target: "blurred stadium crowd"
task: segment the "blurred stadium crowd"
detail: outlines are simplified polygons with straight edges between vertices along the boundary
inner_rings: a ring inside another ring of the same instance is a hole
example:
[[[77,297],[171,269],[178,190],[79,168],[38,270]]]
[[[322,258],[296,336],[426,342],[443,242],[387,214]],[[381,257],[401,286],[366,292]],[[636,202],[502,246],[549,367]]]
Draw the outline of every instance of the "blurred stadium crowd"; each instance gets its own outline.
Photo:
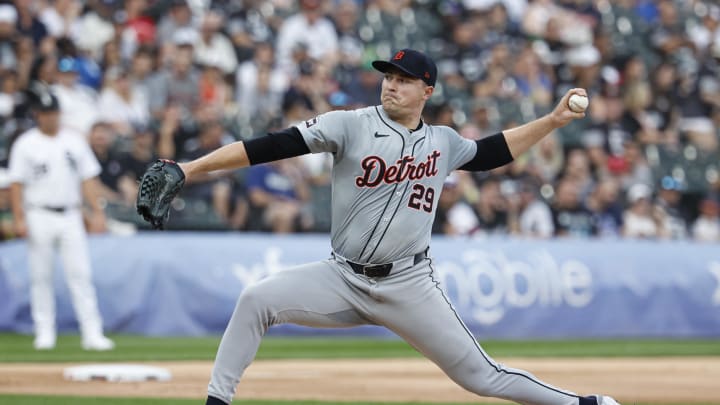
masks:
[[[454,127],[465,137],[477,139],[547,114],[568,87],[585,87],[592,98],[587,117],[557,131],[510,165],[485,173],[456,172],[448,179],[440,200],[434,232],[458,235],[499,235],[658,238],[720,241],[720,131],[720,9],[714,2],[690,0],[25,0],[0,3],[0,167],[5,167],[13,138],[33,124],[23,94],[31,80],[49,82],[60,100],[62,123],[84,135],[101,163],[106,209],[116,233],[143,226],[133,208],[138,179],[149,162],[159,157],[181,161],[196,158],[226,143],[257,136],[301,122],[323,112],[378,104],[382,76],[369,65],[375,58],[388,58],[395,49],[410,47],[428,52],[439,64],[439,84],[425,111],[426,122]],[[215,174],[188,185],[174,205],[169,225],[175,229],[292,232],[326,232],[329,228],[329,155],[311,155],[237,171]],[[5,172],[0,175],[0,240],[13,238]]]

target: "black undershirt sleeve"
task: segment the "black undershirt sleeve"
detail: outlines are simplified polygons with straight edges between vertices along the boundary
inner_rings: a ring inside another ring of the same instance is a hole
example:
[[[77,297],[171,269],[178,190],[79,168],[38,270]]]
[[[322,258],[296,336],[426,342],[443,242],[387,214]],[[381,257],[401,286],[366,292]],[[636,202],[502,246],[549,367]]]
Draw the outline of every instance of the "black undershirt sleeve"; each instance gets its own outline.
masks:
[[[476,155],[468,162],[459,168],[459,170],[476,171],[484,171],[496,168],[512,162],[513,158],[506,141],[503,133],[501,132],[476,141],[477,147]]]
[[[245,141],[244,144],[249,161],[251,165],[259,164],[284,159],[311,153],[299,130],[295,127],[291,127],[277,132],[272,132],[265,136]]]

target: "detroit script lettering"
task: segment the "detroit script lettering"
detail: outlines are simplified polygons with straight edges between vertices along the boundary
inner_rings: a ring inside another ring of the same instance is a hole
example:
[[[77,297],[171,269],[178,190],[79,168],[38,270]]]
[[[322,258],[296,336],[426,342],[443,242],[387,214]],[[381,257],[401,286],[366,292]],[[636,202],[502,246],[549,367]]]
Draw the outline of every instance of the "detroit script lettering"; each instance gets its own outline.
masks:
[[[399,183],[408,180],[416,180],[428,177],[432,177],[438,175],[437,164],[437,160],[441,153],[436,150],[429,155],[425,161],[415,164],[415,157],[408,155],[397,161],[393,165],[389,165],[380,157],[374,155],[365,157],[361,162],[361,166],[364,172],[362,176],[356,177],[355,182],[358,187],[376,187],[382,182],[389,184]]]

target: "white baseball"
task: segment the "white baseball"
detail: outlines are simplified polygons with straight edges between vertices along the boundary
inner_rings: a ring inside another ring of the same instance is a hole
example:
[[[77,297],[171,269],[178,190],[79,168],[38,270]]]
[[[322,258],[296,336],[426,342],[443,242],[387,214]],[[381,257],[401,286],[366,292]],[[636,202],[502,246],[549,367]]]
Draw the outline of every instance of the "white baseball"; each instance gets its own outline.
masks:
[[[585,111],[588,107],[589,101],[588,97],[576,94],[574,94],[569,97],[568,104],[569,108],[574,112],[580,113]]]

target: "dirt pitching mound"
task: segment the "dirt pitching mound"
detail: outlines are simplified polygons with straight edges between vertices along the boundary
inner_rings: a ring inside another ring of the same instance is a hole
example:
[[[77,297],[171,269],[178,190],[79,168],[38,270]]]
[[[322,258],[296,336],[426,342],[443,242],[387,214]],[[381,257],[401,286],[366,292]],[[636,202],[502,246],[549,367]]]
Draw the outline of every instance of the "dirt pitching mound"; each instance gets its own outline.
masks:
[[[277,360],[257,361],[251,365],[241,383],[236,398],[247,399],[322,400],[335,402],[344,401],[369,401],[478,402],[478,398],[455,385],[435,365],[424,359],[388,359],[354,360],[343,359],[339,360]],[[551,384],[581,393],[609,393],[624,403],[680,403],[684,404],[720,402],[717,385],[720,380],[720,357],[668,357],[664,358],[584,358],[580,359],[520,358],[507,359],[507,366],[525,369]],[[0,364],[0,393],[127,397],[204,398],[212,364],[208,362],[153,362],[144,364],[168,368],[174,377],[169,382],[148,382],[114,383],[98,381],[74,382],[63,380],[63,369],[76,364]],[[489,399],[485,402],[500,402]]]

